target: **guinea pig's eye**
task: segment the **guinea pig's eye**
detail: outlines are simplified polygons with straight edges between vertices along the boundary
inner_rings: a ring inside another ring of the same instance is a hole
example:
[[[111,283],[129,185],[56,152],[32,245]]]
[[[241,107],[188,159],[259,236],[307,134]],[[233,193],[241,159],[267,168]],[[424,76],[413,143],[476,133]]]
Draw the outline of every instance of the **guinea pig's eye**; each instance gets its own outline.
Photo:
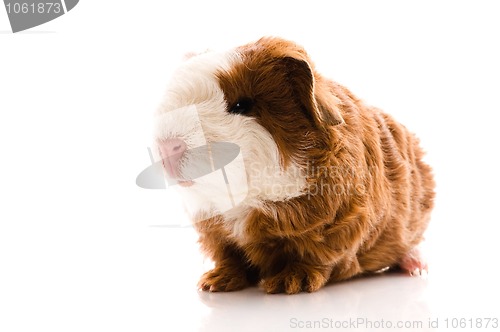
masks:
[[[250,112],[254,104],[253,100],[250,98],[244,97],[246,98],[241,98],[234,104],[229,108],[229,112],[233,114],[237,114],[246,115]]]

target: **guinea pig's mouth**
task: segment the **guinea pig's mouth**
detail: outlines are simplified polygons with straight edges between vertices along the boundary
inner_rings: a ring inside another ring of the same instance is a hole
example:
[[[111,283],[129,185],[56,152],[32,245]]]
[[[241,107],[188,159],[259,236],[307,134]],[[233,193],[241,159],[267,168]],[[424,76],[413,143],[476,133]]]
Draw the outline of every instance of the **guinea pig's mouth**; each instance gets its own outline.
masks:
[[[177,184],[183,187],[188,187],[192,186],[195,182],[193,180],[189,179],[185,179],[180,176],[176,175],[174,175],[168,171],[166,167],[165,169],[166,169],[168,179],[171,184]]]
[[[166,175],[169,180],[169,182],[172,182],[178,184],[183,187],[189,187],[193,185],[194,181],[193,180],[184,178],[181,173],[179,169],[178,160],[173,161],[172,158],[167,157],[167,158],[162,159],[162,161],[163,167],[166,173]]]
[[[183,187],[189,187],[193,185],[194,183],[194,181],[190,180],[177,180],[178,184]]]
[[[184,187],[189,187],[195,184],[194,180],[208,175],[217,171],[222,170],[225,182],[227,183],[224,167],[235,159],[238,155],[240,151],[239,146],[233,143],[227,142],[211,142],[205,145],[189,149],[185,143],[177,139],[168,139],[170,140],[159,141],[160,154],[162,158],[162,163],[168,180],[170,184],[178,184]]]
[[[162,162],[163,168],[165,172],[166,177],[170,185],[177,184],[184,187],[188,187],[193,185],[194,181],[187,177],[183,175],[180,168],[183,162],[184,156],[183,158],[182,153],[178,154],[174,154],[165,156],[160,149],[160,154],[162,158]]]

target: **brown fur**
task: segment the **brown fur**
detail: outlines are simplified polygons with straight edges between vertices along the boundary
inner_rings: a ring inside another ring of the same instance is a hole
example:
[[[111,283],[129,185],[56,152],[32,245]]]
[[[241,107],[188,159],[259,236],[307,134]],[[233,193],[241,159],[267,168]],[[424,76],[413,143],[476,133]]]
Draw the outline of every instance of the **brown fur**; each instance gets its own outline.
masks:
[[[366,105],[345,88],[323,77],[316,72],[306,52],[294,43],[274,38],[263,38],[257,42],[239,48],[244,63],[228,72],[219,72],[220,85],[230,106],[241,97],[251,97],[256,103],[250,115],[271,133],[280,151],[283,168],[292,162],[300,166],[307,178],[308,187],[302,196],[278,202],[266,201],[262,207],[251,210],[246,217],[244,239],[235,239],[221,221],[222,216],[200,221],[195,223],[202,249],[215,263],[215,268],[201,277],[200,286],[203,290],[228,291],[240,289],[261,281],[261,285],[267,293],[285,292],[289,294],[305,291],[315,291],[329,281],[345,280],[364,273],[398,265],[404,256],[421,241],[429,220],[434,198],[434,183],[430,167],[422,161],[423,154],[417,138],[390,116],[375,108]]]

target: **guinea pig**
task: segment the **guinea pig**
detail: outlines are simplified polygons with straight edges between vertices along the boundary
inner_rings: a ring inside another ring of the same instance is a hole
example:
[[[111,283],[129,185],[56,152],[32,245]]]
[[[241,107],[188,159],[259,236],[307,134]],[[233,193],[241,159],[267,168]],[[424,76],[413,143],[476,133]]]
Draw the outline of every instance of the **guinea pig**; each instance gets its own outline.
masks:
[[[199,288],[206,291],[234,291],[258,284],[266,293],[285,293],[314,292],[330,282],[340,281],[389,268],[399,268],[413,275],[427,270],[427,264],[419,252],[419,246],[429,222],[435,194],[432,170],[423,160],[423,152],[416,137],[388,114],[361,101],[346,88],[320,75],[304,49],[293,42],[273,37],[265,37],[257,41],[223,52],[207,52],[190,57],[175,71],[156,115],[154,134],[156,155],[162,159],[166,175],[183,195],[186,208],[199,235],[200,248],[214,263],[214,268],[201,277]],[[207,169],[223,170],[224,163],[216,167],[213,159],[215,144],[223,142],[234,148],[233,155],[225,161],[224,181],[215,181]],[[231,204],[227,204],[227,194],[232,197]]]

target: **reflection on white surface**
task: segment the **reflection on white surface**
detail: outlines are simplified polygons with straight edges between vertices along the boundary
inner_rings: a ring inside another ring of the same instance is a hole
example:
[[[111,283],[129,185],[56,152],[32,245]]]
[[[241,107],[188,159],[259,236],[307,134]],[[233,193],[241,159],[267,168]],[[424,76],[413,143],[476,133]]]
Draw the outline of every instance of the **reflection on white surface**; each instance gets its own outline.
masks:
[[[431,315],[425,297],[427,281],[417,278],[413,279],[406,276],[391,274],[354,280],[328,286],[315,293],[303,293],[292,296],[282,295],[268,295],[256,288],[234,293],[222,294],[199,292],[200,300],[212,310],[202,321],[202,330],[213,331],[282,331],[290,329],[309,326],[326,329],[335,329],[339,328],[365,330],[372,325],[382,324],[383,319],[386,325],[402,321],[422,321],[425,325]]]
[[[187,325],[199,331],[280,331],[307,330],[356,331],[379,330],[410,331],[419,331],[442,330],[451,325],[453,319],[473,320],[487,318],[499,318],[498,305],[498,288],[493,277],[482,277],[480,283],[474,283],[478,274],[472,270],[462,270],[460,274],[449,268],[445,255],[434,254],[431,258],[430,274],[426,277],[413,277],[397,272],[388,272],[328,285],[314,293],[302,293],[295,295],[273,294],[265,294],[261,288],[253,287],[241,291],[226,293],[213,293],[196,290],[196,283],[201,273],[202,260],[196,252],[190,250],[192,259],[181,264],[184,274],[180,276],[172,276],[168,292],[168,306],[173,309],[169,323],[181,326]],[[194,241],[196,237],[192,229],[175,230],[177,239],[186,245],[190,241]],[[398,329],[399,324],[406,326]],[[208,263],[203,268],[208,269]]]

